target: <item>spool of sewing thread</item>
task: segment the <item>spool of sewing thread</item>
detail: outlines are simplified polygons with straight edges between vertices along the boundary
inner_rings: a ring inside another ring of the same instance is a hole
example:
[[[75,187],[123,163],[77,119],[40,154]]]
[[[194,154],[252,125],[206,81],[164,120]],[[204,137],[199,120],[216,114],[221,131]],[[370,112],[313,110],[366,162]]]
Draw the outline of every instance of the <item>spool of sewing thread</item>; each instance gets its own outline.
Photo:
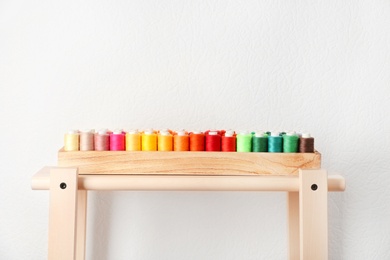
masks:
[[[190,147],[190,151],[204,151],[205,149],[205,136],[202,132],[198,131],[194,131],[189,134]]]
[[[94,149],[94,130],[85,130],[80,132],[80,151],[93,151]]]
[[[106,151],[110,150],[110,139],[109,134],[107,129],[100,129],[94,136],[94,141],[95,151]]]
[[[146,129],[142,135],[142,151],[157,151],[157,134],[152,129],[148,129],[147,131]]]
[[[288,132],[284,135],[283,136],[283,152],[288,153],[294,153],[298,152],[298,146],[299,136],[294,132]]]
[[[252,134],[248,131],[243,131],[236,135],[237,145],[237,152],[251,152],[252,150]]]
[[[189,136],[187,132],[183,130],[179,131],[173,137],[174,143],[173,145],[174,151],[189,151]]]
[[[125,135],[122,130],[117,130],[110,134],[110,151],[124,151],[125,149]]]
[[[161,130],[158,135],[158,151],[172,151],[173,149],[173,139],[172,135],[169,130]]]
[[[72,130],[70,131],[64,135],[64,150],[67,151],[78,151],[79,149],[79,138],[80,136],[78,131],[76,130]]]
[[[221,151],[221,136],[219,131],[214,130],[212,131],[206,131],[205,138],[205,150],[208,151]]]
[[[233,130],[227,130],[224,135],[221,136],[221,151],[224,152],[235,152],[236,150],[236,138],[235,134]]]
[[[271,134],[268,138],[268,152],[279,153],[283,152],[283,137],[280,136],[278,132],[271,132]]]
[[[299,152],[304,153],[314,153],[314,138],[309,135],[311,134],[306,133],[302,133],[302,135],[299,140]]]
[[[261,131],[253,133],[252,138],[252,152],[268,152],[268,135],[265,133]]]
[[[126,134],[125,139],[125,143],[126,151],[141,151],[141,134],[137,131],[139,130],[129,130]]]

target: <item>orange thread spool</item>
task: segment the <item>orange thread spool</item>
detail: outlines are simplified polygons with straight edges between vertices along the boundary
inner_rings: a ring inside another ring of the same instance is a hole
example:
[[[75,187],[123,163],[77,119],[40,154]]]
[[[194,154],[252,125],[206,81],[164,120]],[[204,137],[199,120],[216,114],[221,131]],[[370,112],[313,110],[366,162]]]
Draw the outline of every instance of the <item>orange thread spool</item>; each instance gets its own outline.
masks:
[[[173,136],[174,145],[173,143],[174,152],[175,151],[189,151],[189,136],[187,132],[183,131],[179,131],[178,133]]]
[[[204,151],[205,149],[205,135],[201,132],[193,132],[189,134],[190,144],[190,151]]]
[[[158,151],[172,151],[173,149],[173,138],[171,132],[168,130],[161,130],[159,134],[157,140],[158,138]]]

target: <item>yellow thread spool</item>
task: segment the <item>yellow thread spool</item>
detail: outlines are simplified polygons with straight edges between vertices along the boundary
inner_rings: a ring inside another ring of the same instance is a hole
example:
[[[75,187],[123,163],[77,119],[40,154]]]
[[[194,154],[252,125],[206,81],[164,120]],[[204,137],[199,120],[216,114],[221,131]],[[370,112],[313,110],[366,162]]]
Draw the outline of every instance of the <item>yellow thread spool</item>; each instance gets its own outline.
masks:
[[[78,131],[71,130],[73,131],[70,131],[64,135],[64,150],[67,151],[79,151],[79,135]]]
[[[152,130],[146,130],[142,135],[142,151],[157,151],[157,134]]]
[[[126,144],[125,142],[126,147],[126,151],[141,151],[141,134],[137,131],[139,130],[132,130],[126,133]]]
[[[158,136],[158,151],[172,151],[173,149],[173,138],[169,130],[162,130]]]

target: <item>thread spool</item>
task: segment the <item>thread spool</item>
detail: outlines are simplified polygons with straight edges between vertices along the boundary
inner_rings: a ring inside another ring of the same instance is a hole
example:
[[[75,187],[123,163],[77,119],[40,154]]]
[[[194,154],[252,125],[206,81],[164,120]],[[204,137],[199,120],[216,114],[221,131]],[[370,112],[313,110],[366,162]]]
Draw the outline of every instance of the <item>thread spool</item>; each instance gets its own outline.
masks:
[[[189,151],[189,137],[188,133],[183,130],[182,131],[178,131],[173,137],[173,141],[174,141],[173,147],[174,151]]]
[[[280,136],[278,132],[271,132],[271,134],[268,138],[268,152],[279,153],[283,152],[283,137]]]
[[[172,151],[173,149],[173,139],[172,135],[169,130],[161,130],[159,134],[157,140],[158,138],[158,143],[157,148],[158,146],[158,151]]]
[[[104,129],[100,129],[94,136],[94,141],[95,151],[106,151],[110,150],[110,140],[108,130]]]
[[[122,130],[117,130],[110,134],[110,150],[113,151],[124,151],[125,149],[125,135]]]
[[[251,152],[252,150],[252,134],[248,131],[244,131],[237,134],[236,138],[237,142],[237,152]]]
[[[221,151],[224,152],[235,152],[236,150],[236,136],[233,130],[227,130],[224,135],[221,136]]]
[[[94,149],[94,130],[85,130],[80,132],[80,151],[93,151]]]
[[[80,136],[78,131],[76,130],[72,130],[70,131],[64,135],[64,150],[67,151],[78,151],[79,149],[79,138]]]
[[[198,131],[194,131],[196,132],[192,132],[189,134],[189,138],[190,146],[189,144],[190,150],[191,151],[204,151],[205,149],[205,136],[202,132]]]
[[[303,133],[301,137],[299,139],[299,152],[304,153],[314,153],[314,138],[309,135],[311,134]]]
[[[147,131],[146,129],[142,135],[142,151],[157,151],[157,134],[152,129],[148,129]]]
[[[294,153],[298,152],[298,143],[299,139],[298,135],[294,132],[288,132],[284,135],[283,136],[283,152],[288,153]]]
[[[252,137],[252,152],[268,152],[268,136],[266,133],[259,131],[261,132],[255,132]]]
[[[221,151],[221,136],[219,131],[213,130],[215,131],[206,131],[205,138],[205,150],[208,151]]]
[[[129,130],[126,134],[125,139],[125,147],[126,151],[141,151],[141,135],[138,131],[137,129],[133,130]]]

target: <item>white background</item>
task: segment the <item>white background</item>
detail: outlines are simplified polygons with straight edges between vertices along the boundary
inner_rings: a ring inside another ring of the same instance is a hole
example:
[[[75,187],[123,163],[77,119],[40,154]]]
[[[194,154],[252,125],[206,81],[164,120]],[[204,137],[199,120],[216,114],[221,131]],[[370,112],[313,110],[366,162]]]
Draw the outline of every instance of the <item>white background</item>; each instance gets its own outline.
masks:
[[[2,0],[0,4],[0,174],[0,259],[46,259],[49,192],[30,190],[30,179],[43,165],[56,165],[56,152],[62,145],[64,133],[69,129],[102,128],[208,129],[293,130],[310,132],[316,139],[316,147],[323,155],[323,167],[331,173],[340,173],[347,179],[347,192],[329,194],[329,259],[390,259],[390,9],[390,1],[377,1],[203,1],[199,0],[171,1],[52,1]],[[90,192],[88,202],[87,259],[287,259],[286,197],[284,193],[181,192]]]

